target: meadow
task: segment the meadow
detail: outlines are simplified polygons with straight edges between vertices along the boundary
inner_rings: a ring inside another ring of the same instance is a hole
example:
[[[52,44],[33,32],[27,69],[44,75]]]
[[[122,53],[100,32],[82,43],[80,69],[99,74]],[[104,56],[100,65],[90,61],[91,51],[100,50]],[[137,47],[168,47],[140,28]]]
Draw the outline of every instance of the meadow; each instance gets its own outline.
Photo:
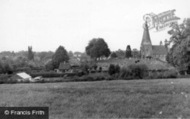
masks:
[[[190,79],[156,79],[154,80],[119,80],[107,81],[85,82],[72,82],[50,83],[42,83],[37,84],[33,83],[25,84],[0,84],[0,106],[49,106],[49,111],[50,119],[77,118],[91,118],[95,119],[102,118],[190,118]]]

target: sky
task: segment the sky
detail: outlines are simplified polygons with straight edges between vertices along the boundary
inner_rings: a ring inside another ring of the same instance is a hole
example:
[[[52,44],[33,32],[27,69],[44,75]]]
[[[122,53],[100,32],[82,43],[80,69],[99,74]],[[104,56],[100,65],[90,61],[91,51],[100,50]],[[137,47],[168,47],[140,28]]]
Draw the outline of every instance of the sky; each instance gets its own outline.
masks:
[[[92,38],[104,38],[112,52],[119,49],[125,50],[127,45],[130,45],[132,49],[135,48],[140,49],[141,42],[143,33],[143,24],[144,22],[143,17],[145,14],[152,13],[158,14],[165,11],[176,9],[175,15],[181,18],[180,23],[185,18],[190,18],[190,11],[189,7],[190,3],[190,0],[0,0],[0,51],[16,51],[27,50],[27,46],[32,46],[34,51],[55,51],[60,45],[64,46],[67,51],[77,51],[84,52],[87,45]],[[162,41],[169,39],[169,35],[167,33],[169,28],[159,32],[150,29],[150,35],[153,45],[158,45]]]

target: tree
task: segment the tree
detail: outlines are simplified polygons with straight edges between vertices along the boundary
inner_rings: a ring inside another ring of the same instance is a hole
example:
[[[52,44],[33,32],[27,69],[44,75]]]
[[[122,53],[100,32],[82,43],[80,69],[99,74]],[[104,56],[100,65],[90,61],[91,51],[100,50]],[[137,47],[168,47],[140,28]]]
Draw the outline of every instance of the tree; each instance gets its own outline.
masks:
[[[12,74],[14,69],[13,68],[12,64],[10,64],[7,62],[1,62],[0,60],[0,73],[3,74]]]
[[[136,50],[138,49],[133,49],[132,52],[132,57],[135,58],[140,58],[140,51]]]
[[[73,57],[74,57],[74,55],[72,51],[70,51],[69,50],[68,55],[70,58]]]
[[[45,61],[52,58],[52,57],[54,53],[50,51],[46,52],[40,52],[36,53],[36,57],[37,55],[40,59],[40,60],[44,62]]]
[[[49,62],[45,65],[46,70],[53,70],[54,68],[52,62],[51,61]]]
[[[111,64],[110,65],[108,71],[109,74],[111,75],[115,74],[115,65]]]
[[[176,67],[181,71],[190,70],[190,19],[185,19],[182,24],[178,25],[179,24],[175,24],[171,27],[173,28],[169,31],[168,32],[171,36],[169,43],[171,43],[173,44],[168,54],[167,55],[166,60],[171,64]]]
[[[131,50],[130,45],[127,45],[126,52],[126,56],[125,54],[126,58],[128,58],[132,57],[132,53]]]
[[[115,52],[112,52],[110,56],[112,58],[116,58],[117,56]]]
[[[59,64],[62,62],[68,62],[69,58],[68,54],[64,47],[63,46],[59,46],[52,58],[52,64],[54,69],[59,67]]]
[[[33,60],[34,58],[34,54],[32,50],[32,47],[30,45],[28,48],[28,60]]]
[[[186,19],[185,18],[182,24],[174,24],[172,25],[172,29],[168,31],[168,35],[169,34],[171,35],[169,43],[173,42],[171,43],[176,44],[180,44],[181,41],[189,36],[190,36],[190,18]]]
[[[115,52],[118,58],[125,58],[125,51],[120,49],[119,49],[116,51]]]
[[[108,57],[110,54],[110,49],[109,49],[107,44],[104,40],[103,38],[95,38],[91,40],[85,50],[86,50],[86,54],[90,56],[90,57],[95,59],[103,57]]]
[[[120,66],[118,65],[110,64],[108,71],[109,74],[111,75],[116,74],[120,72]]]

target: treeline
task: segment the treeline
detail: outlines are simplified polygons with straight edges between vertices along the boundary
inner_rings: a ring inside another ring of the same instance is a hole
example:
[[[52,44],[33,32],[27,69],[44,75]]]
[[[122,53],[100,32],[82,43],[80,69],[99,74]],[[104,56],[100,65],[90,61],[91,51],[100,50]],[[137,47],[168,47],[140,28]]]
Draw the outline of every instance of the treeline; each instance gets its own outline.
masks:
[[[149,70],[146,64],[142,64],[136,63],[138,64],[131,64],[127,66],[121,67],[118,65],[110,64],[108,72],[110,75],[116,79],[132,80],[133,79],[154,79],[171,78],[176,78],[178,77],[178,73],[177,71],[173,69],[174,70],[169,70],[153,71]]]
[[[12,74],[13,72],[22,71],[26,71],[32,68],[40,68],[44,67],[44,66],[51,58],[54,53],[50,51],[48,52],[32,52],[30,50],[30,53],[32,53],[33,56],[29,58],[29,52],[27,51],[13,52],[5,51],[0,53],[0,74]]]

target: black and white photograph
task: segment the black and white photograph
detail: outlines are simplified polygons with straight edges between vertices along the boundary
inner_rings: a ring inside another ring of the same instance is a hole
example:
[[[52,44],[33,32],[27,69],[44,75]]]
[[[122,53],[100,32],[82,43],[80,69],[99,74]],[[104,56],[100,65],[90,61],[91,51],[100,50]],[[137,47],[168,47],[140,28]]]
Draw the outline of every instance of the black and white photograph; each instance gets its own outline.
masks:
[[[0,0],[0,119],[146,119],[185,119],[190,118],[190,8],[189,10],[190,0]]]

